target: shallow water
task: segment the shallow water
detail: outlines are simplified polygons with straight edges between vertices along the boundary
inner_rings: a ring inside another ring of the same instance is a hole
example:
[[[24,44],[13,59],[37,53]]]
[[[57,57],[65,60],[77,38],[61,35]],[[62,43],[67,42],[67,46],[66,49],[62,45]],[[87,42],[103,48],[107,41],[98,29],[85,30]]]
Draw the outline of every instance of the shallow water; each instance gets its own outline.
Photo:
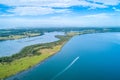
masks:
[[[120,33],[98,33],[96,34],[89,34],[77,36],[74,37],[69,41],[67,43],[61,50],[61,51],[56,54],[43,62],[32,68],[28,70],[11,77],[6,80],[120,80],[120,40]]]
[[[7,56],[9,56],[18,52],[23,48],[26,46],[33,45],[34,44],[43,43],[52,42],[57,40],[59,39],[55,38],[55,35],[62,35],[65,33],[61,32],[52,32],[50,33],[45,33],[45,34],[41,36],[33,37],[26,38],[14,40],[0,41],[0,57]]]

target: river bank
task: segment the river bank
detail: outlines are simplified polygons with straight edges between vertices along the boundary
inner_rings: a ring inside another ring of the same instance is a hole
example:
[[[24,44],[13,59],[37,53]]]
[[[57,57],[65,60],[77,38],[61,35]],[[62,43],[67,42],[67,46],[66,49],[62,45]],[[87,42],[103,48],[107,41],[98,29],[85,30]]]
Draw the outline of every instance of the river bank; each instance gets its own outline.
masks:
[[[39,44],[53,42],[58,40],[59,39],[54,36],[57,35],[64,35],[64,33],[62,32],[51,32],[47,33],[44,33],[44,35],[33,37],[31,37],[19,39],[14,40],[0,41],[0,57],[10,56],[19,52],[24,48],[31,45]],[[15,47],[16,46],[18,47]]]
[[[58,52],[67,41],[76,34],[66,34],[68,35],[60,36],[55,36],[60,39],[59,40],[54,42],[41,44],[34,45],[26,47],[19,53],[11,56],[9,57],[4,57],[0,58],[1,63],[0,64],[0,79],[3,79],[8,77],[12,75],[14,75],[20,72],[28,69],[41,62],[47,58]]]

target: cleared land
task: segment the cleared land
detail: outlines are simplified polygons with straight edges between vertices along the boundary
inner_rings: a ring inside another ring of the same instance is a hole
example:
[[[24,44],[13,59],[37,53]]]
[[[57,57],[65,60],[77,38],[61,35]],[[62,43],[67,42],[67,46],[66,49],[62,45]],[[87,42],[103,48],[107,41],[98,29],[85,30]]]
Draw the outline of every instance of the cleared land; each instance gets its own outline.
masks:
[[[24,38],[29,37],[39,36],[41,34],[39,33],[25,33],[27,34],[20,35],[16,35],[4,36],[0,36],[0,41],[5,40],[11,40]]]

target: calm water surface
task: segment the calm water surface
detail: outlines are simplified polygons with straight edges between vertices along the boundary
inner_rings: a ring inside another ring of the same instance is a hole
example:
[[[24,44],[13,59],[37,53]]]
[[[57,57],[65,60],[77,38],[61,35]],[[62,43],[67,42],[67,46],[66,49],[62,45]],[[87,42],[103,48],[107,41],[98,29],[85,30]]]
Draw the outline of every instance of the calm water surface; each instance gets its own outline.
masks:
[[[99,33],[97,34],[89,34],[77,36],[74,37],[62,48],[60,52],[41,63],[34,67],[28,70],[11,77],[6,80],[120,80],[120,33]]]
[[[33,45],[34,44],[43,43],[52,42],[57,40],[59,39],[55,38],[55,35],[62,35],[65,33],[61,32],[53,32],[49,33],[45,33],[44,35],[35,37],[26,38],[15,40],[0,41],[0,57],[7,56],[9,56],[18,52],[23,48],[26,46]]]

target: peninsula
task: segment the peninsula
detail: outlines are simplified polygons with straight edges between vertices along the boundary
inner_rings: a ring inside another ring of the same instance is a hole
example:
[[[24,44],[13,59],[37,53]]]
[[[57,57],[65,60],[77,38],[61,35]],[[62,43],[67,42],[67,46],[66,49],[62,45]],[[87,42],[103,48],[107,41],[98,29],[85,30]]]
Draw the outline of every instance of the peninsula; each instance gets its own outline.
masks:
[[[67,41],[74,36],[80,33],[74,32],[72,33],[67,33],[67,34],[63,36],[64,35],[56,35],[57,38],[59,38],[59,40],[54,42],[41,44],[34,45],[28,46],[23,49],[18,53],[11,56],[5,57],[1,57],[0,60],[0,79],[4,79],[8,77],[16,74],[20,72],[28,69],[32,67],[41,62],[47,58],[58,52]]]

